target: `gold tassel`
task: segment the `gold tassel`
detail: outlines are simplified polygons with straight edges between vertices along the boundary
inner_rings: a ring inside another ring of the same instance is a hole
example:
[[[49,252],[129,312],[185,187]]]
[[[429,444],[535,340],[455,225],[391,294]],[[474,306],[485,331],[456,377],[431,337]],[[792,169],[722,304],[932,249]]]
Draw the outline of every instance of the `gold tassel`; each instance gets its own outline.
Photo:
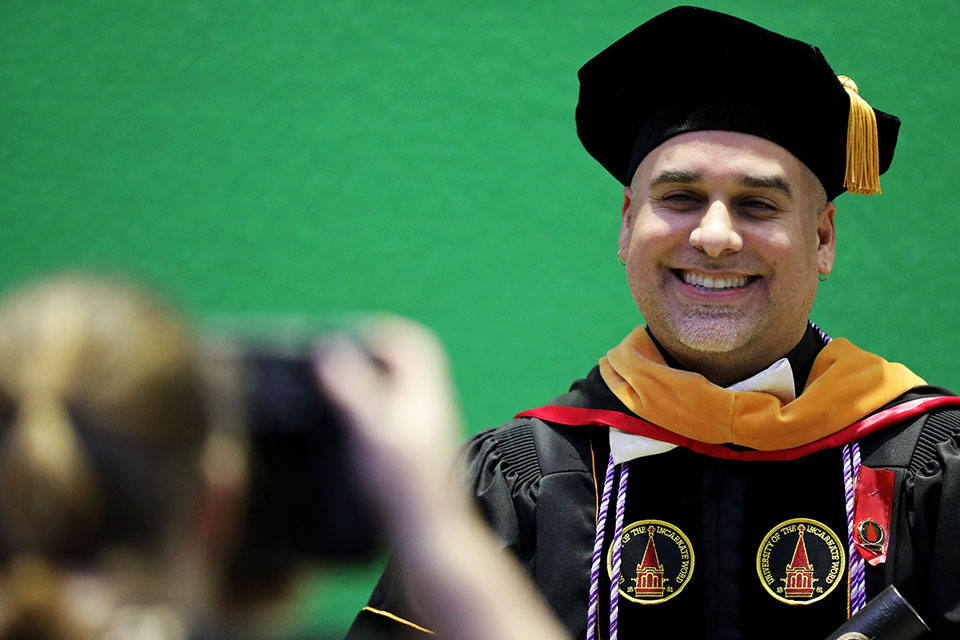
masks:
[[[837,76],[850,97],[850,108],[848,122],[846,164],[844,187],[851,193],[865,195],[875,195],[881,193],[879,175],[879,145],[876,115],[872,107],[859,95],[856,83],[847,76]]]

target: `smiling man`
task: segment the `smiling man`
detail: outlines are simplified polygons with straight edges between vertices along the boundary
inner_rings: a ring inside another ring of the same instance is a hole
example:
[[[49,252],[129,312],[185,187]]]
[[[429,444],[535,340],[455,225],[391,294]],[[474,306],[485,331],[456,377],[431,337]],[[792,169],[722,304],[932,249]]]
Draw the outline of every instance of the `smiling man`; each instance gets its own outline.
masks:
[[[619,254],[626,262],[627,280],[641,313],[662,347],[687,369],[699,372],[717,384],[728,385],[757,371],[787,353],[803,336],[816,293],[819,275],[829,275],[834,259],[834,208],[817,179],[799,160],[779,145],[754,135],[724,131],[688,132],[667,140],[644,158],[625,192]]]
[[[900,120],[868,105],[850,79],[836,76],[817,48],[726,15],[682,6],[657,16],[605,49],[581,69],[576,128],[585,147],[625,188],[618,251],[630,289],[644,321],[560,398],[474,437],[463,452],[473,491],[502,544],[516,554],[573,637],[825,638],[891,583],[914,606],[938,638],[960,638],[960,400],[945,390],[929,386],[909,369],[858,348],[845,339],[832,340],[808,319],[821,281],[829,276],[834,263],[836,199],[845,192],[874,195],[893,158]],[[351,637],[416,636],[428,628],[388,573],[357,620]]]

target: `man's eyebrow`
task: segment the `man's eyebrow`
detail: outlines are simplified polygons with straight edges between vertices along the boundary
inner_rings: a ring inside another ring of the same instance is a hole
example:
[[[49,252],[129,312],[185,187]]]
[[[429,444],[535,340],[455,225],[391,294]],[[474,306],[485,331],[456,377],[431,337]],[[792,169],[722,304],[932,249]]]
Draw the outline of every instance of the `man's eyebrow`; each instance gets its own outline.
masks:
[[[652,188],[664,184],[692,184],[701,181],[702,175],[694,171],[676,170],[666,170],[658,173],[650,182],[649,187]]]
[[[737,180],[737,184],[744,187],[759,189],[773,189],[781,192],[793,200],[793,194],[789,184],[782,177],[774,175],[744,175]],[[655,175],[652,179],[649,186],[651,189],[664,184],[695,184],[703,179],[703,175],[695,171],[681,170],[664,170]]]
[[[792,200],[793,196],[792,191],[788,183],[782,178],[778,176],[745,175],[738,180],[739,185],[750,188],[771,189],[777,190],[783,193]]]

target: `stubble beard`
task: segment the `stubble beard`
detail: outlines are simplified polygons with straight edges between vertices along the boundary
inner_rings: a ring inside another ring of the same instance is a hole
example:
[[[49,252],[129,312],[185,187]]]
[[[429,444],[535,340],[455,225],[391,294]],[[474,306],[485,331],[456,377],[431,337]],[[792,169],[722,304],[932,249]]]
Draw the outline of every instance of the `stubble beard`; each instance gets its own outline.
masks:
[[[743,347],[750,339],[749,327],[744,326],[745,315],[742,309],[724,306],[702,305],[694,305],[681,312],[667,312],[667,325],[671,327],[675,339],[689,350],[704,353],[727,353]]]

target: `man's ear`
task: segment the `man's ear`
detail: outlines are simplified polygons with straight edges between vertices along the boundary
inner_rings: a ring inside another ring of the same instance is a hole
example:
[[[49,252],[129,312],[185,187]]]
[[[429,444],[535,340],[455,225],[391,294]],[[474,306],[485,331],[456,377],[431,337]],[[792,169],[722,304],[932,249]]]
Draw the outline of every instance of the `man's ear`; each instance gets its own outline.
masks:
[[[622,218],[618,246],[618,256],[625,258],[629,248],[631,232],[632,212],[631,206],[633,198],[632,188],[629,186],[624,187],[624,199],[622,209]]]
[[[828,276],[832,270],[835,257],[835,246],[836,238],[834,217],[836,209],[835,204],[829,200],[820,215],[818,221],[817,229],[818,245],[817,249],[819,272],[823,275]]]

